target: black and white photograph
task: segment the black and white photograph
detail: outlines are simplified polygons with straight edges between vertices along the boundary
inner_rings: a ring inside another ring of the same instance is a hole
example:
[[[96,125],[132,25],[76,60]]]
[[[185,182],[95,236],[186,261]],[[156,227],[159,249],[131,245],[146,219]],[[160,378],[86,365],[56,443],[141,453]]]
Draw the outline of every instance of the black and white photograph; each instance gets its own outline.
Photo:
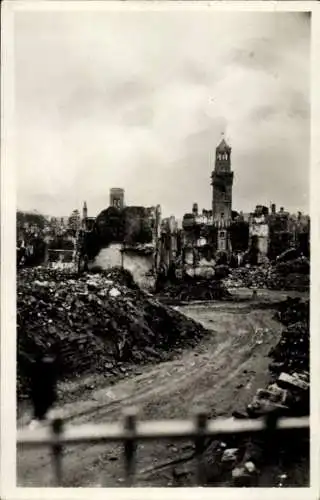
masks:
[[[19,9],[14,12],[12,58],[14,115],[15,221],[11,222],[16,245],[16,369],[16,488],[241,488],[310,488],[310,288],[311,34],[312,13],[303,11],[187,9],[181,1],[179,8],[124,8],[113,1],[111,9],[76,8],[66,1],[70,8]]]

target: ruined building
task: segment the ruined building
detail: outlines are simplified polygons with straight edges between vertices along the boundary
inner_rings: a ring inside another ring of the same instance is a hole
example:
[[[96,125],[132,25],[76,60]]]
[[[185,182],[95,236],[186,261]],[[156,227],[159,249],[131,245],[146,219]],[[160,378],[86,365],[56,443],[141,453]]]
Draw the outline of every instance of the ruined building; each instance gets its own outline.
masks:
[[[95,220],[95,218],[93,217],[89,217],[88,214],[88,210],[86,201],[85,200],[83,206],[82,210],[82,214],[81,229],[85,231],[92,231],[94,226]]]
[[[122,210],[124,207],[124,189],[120,188],[111,188],[110,191],[110,204],[109,202],[110,207],[118,208],[118,209]]]
[[[255,246],[259,252],[258,262],[262,262],[267,257],[269,248],[269,221],[268,223],[269,212],[268,207],[261,205],[257,205],[254,212],[250,214],[249,221],[250,247]]]
[[[213,224],[217,231],[217,236],[216,247],[218,251],[227,251],[231,250],[230,237],[230,227],[232,219],[232,191],[234,174],[231,170],[231,148],[223,138],[222,140],[216,149],[215,166],[211,176],[212,194],[212,210]]]

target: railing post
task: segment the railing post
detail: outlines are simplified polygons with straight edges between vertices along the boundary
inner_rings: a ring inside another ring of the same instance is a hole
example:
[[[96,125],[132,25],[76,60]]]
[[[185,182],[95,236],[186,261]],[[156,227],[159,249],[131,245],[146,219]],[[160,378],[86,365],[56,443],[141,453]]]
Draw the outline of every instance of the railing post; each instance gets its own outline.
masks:
[[[279,414],[276,412],[268,414],[265,418],[265,422],[264,443],[264,457],[268,462],[272,459],[274,452],[274,445],[277,441],[276,435],[276,431],[279,419]]]
[[[56,487],[61,486],[63,481],[62,464],[62,455],[63,451],[61,441],[60,443],[60,438],[63,432],[63,421],[61,418],[57,418],[52,421],[52,429],[55,439],[55,441],[52,447],[53,458],[54,474],[54,481]]]
[[[195,412],[195,423],[197,435],[195,439],[195,456],[197,461],[196,468],[196,485],[203,485],[205,481],[205,474],[204,467],[203,454],[205,447],[205,438],[204,431],[206,430],[208,415],[204,410],[199,410]]]
[[[258,471],[255,467],[274,462],[275,447],[278,448],[278,441],[274,435],[279,424],[283,432],[294,429],[300,430],[309,429],[309,417],[304,417],[278,420],[281,416],[273,413],[267,417],[253,421],[243,422],[218,419],[208,423],[208,414],[204,411],[197,411],[192,426],[189,422],[181,421],[175,422],[169,421],[161,422],[161,427],[145,422],[137,426],[136,418],[137,412],[131,408],[124,416],[123,429],[117,425],[94,425],[90,428],[75,427],[70,433],[64,428],[62,419],[57,418],[51,423],[51,428],[34,430],[26,429],[18,430],[17,445],[36,446],[50,446],[52,450],[52,459],[55,487],[62,486],[63,482],[62,472],[63,446],[68,443],[73,444],[105,442],[112,441],[124,443],[124,454],[125,480],[128,487],[133,485],[134,474],[136,470],[136,458],[137,444],[138,440],[177,439],[185,438],[187,440],[193,439],[195,444],[195,453],[187,458],[196,458],[196,485],[206,486],[206,470],[204,456],[207,436],[216,439],[223,436],[254,432],[254,445],[251,449],[247,439],[244,460],[244,466],[239,468],[240,474],[235,475],[235,480],[243,478],[243,485],[254,486],[257,481]],[[167,462],[160,467],[155,467],[154,470],[169,466],[180,460],[169,463]],[[279,476],[280,480],[279,486],[282,486],[286,475]],[[249,462],[253,462],[253,466],[249,468]]]
[[[136,452],[137,448],[136,431],[136,419],[137,411],[133,408],[132,408],[125,411],[124,418],[124,431],[130,435],[125,438],[124,445],[125,473],[125,481],[128,488],[133,485],[136,466]]]

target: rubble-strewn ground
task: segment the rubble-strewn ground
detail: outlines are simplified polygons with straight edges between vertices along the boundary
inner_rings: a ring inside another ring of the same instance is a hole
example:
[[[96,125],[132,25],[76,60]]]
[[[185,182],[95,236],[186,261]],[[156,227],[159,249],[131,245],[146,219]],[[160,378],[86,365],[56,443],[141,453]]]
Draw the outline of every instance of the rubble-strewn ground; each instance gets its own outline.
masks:
[[[152,366],[153,359],[137,373],[136,366],[131,372],[128,360],[127,372],[111,385],[102,374],[84,374],[77,380],[66,381],[60,384],[60,400],[56,408],[73,423],[113,421],[121,417],[121,411],[127,406],[139,406],[141,418],[155,419],[164,418],[187,418],[194,406],[201,405],[206,407],[212,416],[231,416],[234,410],[244,411],[259,387],[265,387],[270,381],[270,374],[268,370],[270,350],[280,341],[283,325],[276,319],[277,301],[284,299],[286,294],[264,290],[263,303],[259,308],[259,292],[257,299],[232,302],[216,302],[204,305],[191,305],[178,308],[181,313],[201,323],[211,334],[203,336],[201,343],[191,346],[181,344],[171,359]],[[65,486],[122,486],[123,473],[122,446],[111,445],[81,446],[66,448],[64,456],[64,468]],[[138,446],[137,486],[188,486],[193,479],[194,463],[189,460],[183,465],[155,470],[156,466],[164,461],[185,458],[192,453],[192,445],[188,443],[168,443],[157,442]],[[279,485],[281,474],[286,474],[285,486],[308,486],[308,443],[299,443],[300,450],[293,448],[284,456],[280,449],[275,448],[272,464],[264,464],[257,479],[259,486]],[[52,486],[51,452],[44,450],[18,450],[17,463],[18,486]],[[230,474],[215,476],[212,461],[213,453],[211,449],[206,459],[208,481],[219,486],[230,486]],[[17,425],[25,424],[30,417],[29,410],[23,409]],[[180,319],[178,311],[167,314]],[[193,328],[198,329],[195,323],[187,323]],[[74,329],[68,327],[69,337]]]
[[[280,262],[276,264],[268,264],[251,267],[244,267],[233,269],[230,275],[224,281],[225,287],[250,287],[265,288],[273,290],[294,290],[307,291],[309,287],[310,277],[310,273],[309,261],[304,256],[291,261],[285,262]]]
[[[171,304],[175,304],[186,301],[187,302],[191,300],[199,300],[203,301],[208,300],[220,300],[230,298],[230,294],[227,289],[220,280],[212,279],[208,280],[204,278],[197,277],[183,280],[179,280],[175,283],[165,285],[162,290],[157,293],[158,297],[163,301],[165,301]]]
[[[167,303],[173,304],[181,302],[187,302],[195,300],[230,300],[230,295],[229,290],[238,288],[257,289],[255,288],[279,291],[308,291],[309,287],[309,261],[304,257],[301,257],[287,262],[271,263],[255,266],[247,266],[233,269],[226,266],[217,266],[213,277],[198,276],[192,277],[187,275],[183,278],[177,279],[174,283],[168,281],[162,284],[161,289],[157,289],[157,296]]]

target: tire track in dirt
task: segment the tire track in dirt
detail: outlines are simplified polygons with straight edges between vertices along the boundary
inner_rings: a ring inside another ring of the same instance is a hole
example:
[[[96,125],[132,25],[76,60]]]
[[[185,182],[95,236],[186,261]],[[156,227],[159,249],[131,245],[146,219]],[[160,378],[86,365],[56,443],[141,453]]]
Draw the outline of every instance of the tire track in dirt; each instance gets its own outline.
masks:
[[[194,366],[192,370],[185,371],[185,366],[178,366],[177,373],[181,372],[181,375],[177,377],[175,373],[169,374],[167,370],[163,366],[159,366],[157,370],[152,369],[153,378],[148,379],[152,384],[147,384],[139,391],[128,396],[100,406],[92,408],[83,412],[67,417],[67,422],[71,419],[77,419],[77,424],[89,422],[101,423],[109,420],[113,417],[119,418],[124,408],[130,406],[137,406],[151,398],[167,395],[174,384],[175,388],[182,387],[186,384],[190,385],[190,376],[192,379],[196,373],[201,373],[202,366],[199,364]],[[77,448],[73,447],[65,450],[64,457],[66,458],[78,453],[85,451],[88,447],[87,445],[83,446],[79,445]],[[38,468],[44,468],[51,464],[51,453],[45,450],[41,457],[41,463]],[[91,445],[91,451],[97,454],[99,449],[104,450],[106,445],[100,445]],[[164,375],[168,381],[164,385],[160,386],[159,381]],[[220,345],[217,350],[217,354],[224,350],[224,345]],[[118,384],[125,386],[126,382]],[[186,361],[185,365],[189,365],[189,361]],[[108,389],[112,391],[113,387]],[[62,412],[62,417],[65,417]],[[29,452],[21,452],[24,453],[31,453]]]
[[[257,357],[256,365],[259,370],[261,356],[265,356],[272,342],[276,343],[278,335],[268,334],[264,345],[258,347],[253,340],[254,328],[277,327],[276,323],[271,320],[272,311],[254,311],[250,313],[212,310],[194,311],[191,315],[186,307],[188,316],[196,316],[207,328],[209,324],[217,330],[196,349],[182,353],[181,359],[163,363],[147,370],[143,376],[137,376],[109,387],[98,390],[94,397],[102,400],[107,390],[114,391],[115,396],[125,392],[125,396],[99,406],[91,400],[92,407],[81,413],[81,403],[76,403],[80,411],[73,413],[72,418],[76,424],[89,421],[102,422],[111,419],[119,419],[124,406],[140,406],[142,418],[159,418],[188,417],[193,404],[200,403],[215,405],[215,412],[224,414],[234,403],[234,386],[249,361]],[[82,445],[66,449],[64,463],[65,474],[69,485],[88,485],[106,466],[105,461],[110,459],[111,455],[119,458],[121,451],[121,445],[97,445],[92,446]],[[51,453],[46,450],[18,450],[18,471],[19,485],[29,486],[50,485],[51,473]],[[155,443],[152,456],[142,450],[140,461],[142,466],[151,462],[155,453],[162,457],[168,453],[167,444]],[[108,463],[107,479],[114,480],[122,474],[122,464],[117,461]]]

